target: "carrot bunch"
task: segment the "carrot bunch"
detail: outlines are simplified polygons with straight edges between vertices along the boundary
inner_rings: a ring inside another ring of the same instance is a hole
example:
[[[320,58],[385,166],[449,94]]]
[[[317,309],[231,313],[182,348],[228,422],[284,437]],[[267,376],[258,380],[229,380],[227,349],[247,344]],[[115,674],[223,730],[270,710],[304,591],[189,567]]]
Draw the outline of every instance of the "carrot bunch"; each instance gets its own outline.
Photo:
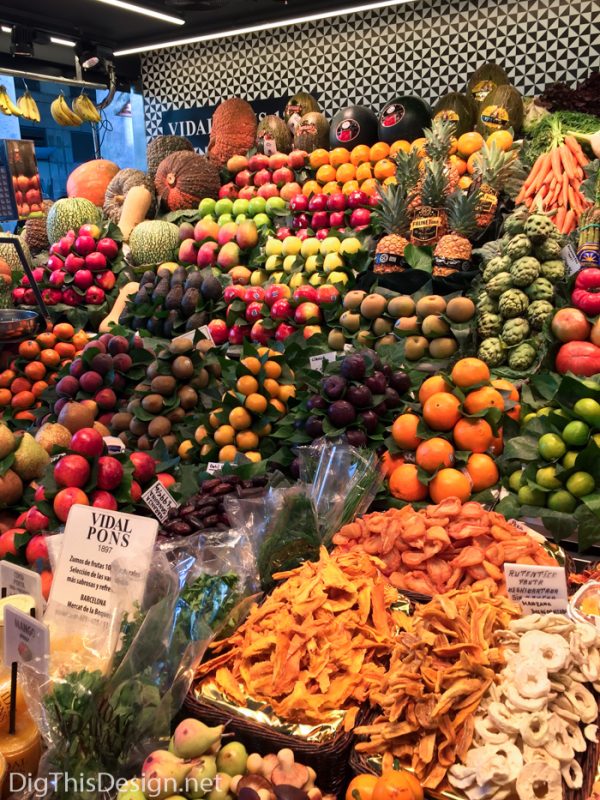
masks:
[[[574,136],[566,135],[561,144],[555,143],[551,150],[538,157],[516,200],[516,204],[523,203],[529,208],[554,213],[553,220],[560,233],[566,234],[575,231],[580,214],[590,205],[581,192],[580,188],[585,176],[583,168],[590,162]]]

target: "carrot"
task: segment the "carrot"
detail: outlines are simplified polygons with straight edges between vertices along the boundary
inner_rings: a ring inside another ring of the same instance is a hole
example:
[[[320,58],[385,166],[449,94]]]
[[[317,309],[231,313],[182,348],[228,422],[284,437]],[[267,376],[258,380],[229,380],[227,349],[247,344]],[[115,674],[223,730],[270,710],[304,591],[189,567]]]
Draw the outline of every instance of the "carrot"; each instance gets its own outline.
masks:
[[[552,196],[552,201],[554,202],[558,202],[562,192],[562,183],[558,182],[557,182],[553,191]]]
[[[577,180],[582,181],[584,177],[585,174],[581,166],[578,164],[576,168],[575,173]]]
[[[541,169],[545,159],[545,154],[539,156],[536,160],[532,168],[523,185],[525,189],[532,185],[537,177]]]
[[[562,176],[562,168],[560,156],[558,148],[554,148],[551,153],[551,159],[552,169],[557,180],[561,180]]]
[[[566,136],[564,139],[564,143],[569,149],[574,156],[577,162],[581,167],[586,166],[589,162],[583,151],[581,147],[575,138],[571,136]]]
[[[564,205],[560,205],[554,221],[559,231],[562,232],[564,222],[566,215],[566,208]]]
[[[534,182],[532,184],[534,191],[537,191],[543,183],[546,176],[551,169],[551,156],[549,152],[542,157],[543,162]]]
[[[566,208],[568,205],[568,190],[569,186],[568,181],[568,177],[565,172],[562,177],[562,203]]]
[[[577,194],[570,185],[568,190],[569,196],[569,204],[572,210],[578,214],[582,212],[581,202]]]
[[[564,167],[564,170],[568,176],[569,181],[573,181],[575,177],[575,167],[576,165],[573,157],[568,148],[563,144],[558,150],[562,163]]]
[[[567,233],[574,229],[576,221],[575,213],[571,208],[567,213],[565,217],[561,233]]]

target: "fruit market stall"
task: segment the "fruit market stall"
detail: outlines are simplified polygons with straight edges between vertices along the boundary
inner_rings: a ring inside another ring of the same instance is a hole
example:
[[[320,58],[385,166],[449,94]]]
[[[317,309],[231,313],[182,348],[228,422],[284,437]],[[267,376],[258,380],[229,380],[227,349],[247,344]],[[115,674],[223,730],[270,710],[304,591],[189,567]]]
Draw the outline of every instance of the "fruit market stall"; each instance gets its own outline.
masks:
[[[34,287],[40,289],[48,317],[32,337],[5,343],[0,351],[0,614],[5,634],[0,746],[8,795],[10,776],[81,775],[92,782],[81,789],[55,779],[44,797],[134,800],[400,800],[562,800],[591,799],[599,766],[600,618],[600,172],[598,107],[572,103],[581,91],[549,86],[540,98],[522,98],[501,66],[488,64],[433,106],[408,95],[380,111],[351,105],[329,119],[306,91],[290,97],[284,116],[258,118],[243,98],[227,98],[216,108],[206,157],[182,136],[158,136],[148,144],[147,173],[95,159],[74,170],[66,196],[0,244],[0,271],[10,314],[38,311]],[[115,779],[108,789],[93,784],[101,772]],[[15,240],[32,269],[24,275]]]

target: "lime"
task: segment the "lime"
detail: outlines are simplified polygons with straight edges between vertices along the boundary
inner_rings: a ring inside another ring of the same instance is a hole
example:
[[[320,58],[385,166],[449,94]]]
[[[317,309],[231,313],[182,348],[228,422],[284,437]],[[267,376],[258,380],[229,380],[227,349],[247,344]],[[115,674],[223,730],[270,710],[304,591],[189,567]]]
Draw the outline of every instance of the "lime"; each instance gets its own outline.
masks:
[[[586,472],[579,471],[576,472],[568,478],[566,485],[567,490],[576,497],[582,497],[591,493],[595,488],[595,481],[592,475]]]
[[[561,482],[556,476],[556,467],[552,466],[537,469],[536,476],[536,483],[537,483],[544,488],[549,489],[557,489],[562,486]]]
[[[565,453],[567,448],[561,437],[559,435],[551,433],[546,433],[541,436],[538,442],[538,451],[543,458],[550,461],[561,458]]]
[[[586,423],[579,420],[573,420],[566,425],[562,432],[562,439],[567,445],[578,446],[582,446],[587,443],[590,433],[590,427]]]
[[[550,407],[543,407],[537,411],[537,416],[547,416],[555,410]]]
[[[583,398],[576,402],[573,408],[573,412],[581,419],[582,419],[597,429],[600,429],[600,403],[591,398]]]
[[[575,497],[566,490],[560,490],[549,494],[547,504],[550,509],[567,513],[572,513],[575,509],[577,505],[577,501]]]
[[[576,459],[579,453],[575,451],[567,451],[562,460],[562,466],[566,469],[570,469],[574,467]]]
[[[522,421],[523,423],[524,424],[533,419],[537,416],[535,412],[531,412],[524,416],[524,417]]]
[[[510,474],[509,481],[509,486],[512,491],[517,492],[521,486],[521,483],[524,470],[517,470]]]
[[[521,505],[527,505],[544,506],[545,504],[546,496],[544,492],[538,489],[527,486],[521,486],[518,491],[518,499]]]
[[[562,417],[563,418],[570,419],[570,417],[565,410],[561,409],[563,408],[559,408],[557,409],[553,409],[553,414],[556,416]]]

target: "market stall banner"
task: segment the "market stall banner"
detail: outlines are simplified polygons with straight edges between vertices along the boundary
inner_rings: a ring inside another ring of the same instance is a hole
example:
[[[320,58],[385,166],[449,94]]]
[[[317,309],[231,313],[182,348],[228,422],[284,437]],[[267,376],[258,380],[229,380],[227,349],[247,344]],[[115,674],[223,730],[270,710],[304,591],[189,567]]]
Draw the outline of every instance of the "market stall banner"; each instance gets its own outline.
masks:
[[[212,116],[217,104],[198,107],[168,109],[162,112],[161,133],[167,135],[175,135],[187,137],[192,143],[197,152],[204,153],[207,148],[211,130]],[[270,114],[282,116],[288,97],[286,96],[272,97],[266,99],[250,100],[251,104],[259,119]],[[314,97],[319,97],[317,92]]]
[[[142,58],[147,137],[164,133],[163,115],[168,111],[216,105],[221,99],[237,96],[250,100],[284,96],[299,90],[318,90],[323,110],[330,115],[347,104],[360,103],[379,111],[385,102],[402,93],[416,94],[431,102],[449,90],[463,90],[467,76],[483,63],[492,60],[505,67],[517,90],[527,95],[542,91],[546,85],[559,80],[573,84],[599,66],[600,10],[599,0],[506,0],[419,0],[414,3],[214,41],[147,53]]]

